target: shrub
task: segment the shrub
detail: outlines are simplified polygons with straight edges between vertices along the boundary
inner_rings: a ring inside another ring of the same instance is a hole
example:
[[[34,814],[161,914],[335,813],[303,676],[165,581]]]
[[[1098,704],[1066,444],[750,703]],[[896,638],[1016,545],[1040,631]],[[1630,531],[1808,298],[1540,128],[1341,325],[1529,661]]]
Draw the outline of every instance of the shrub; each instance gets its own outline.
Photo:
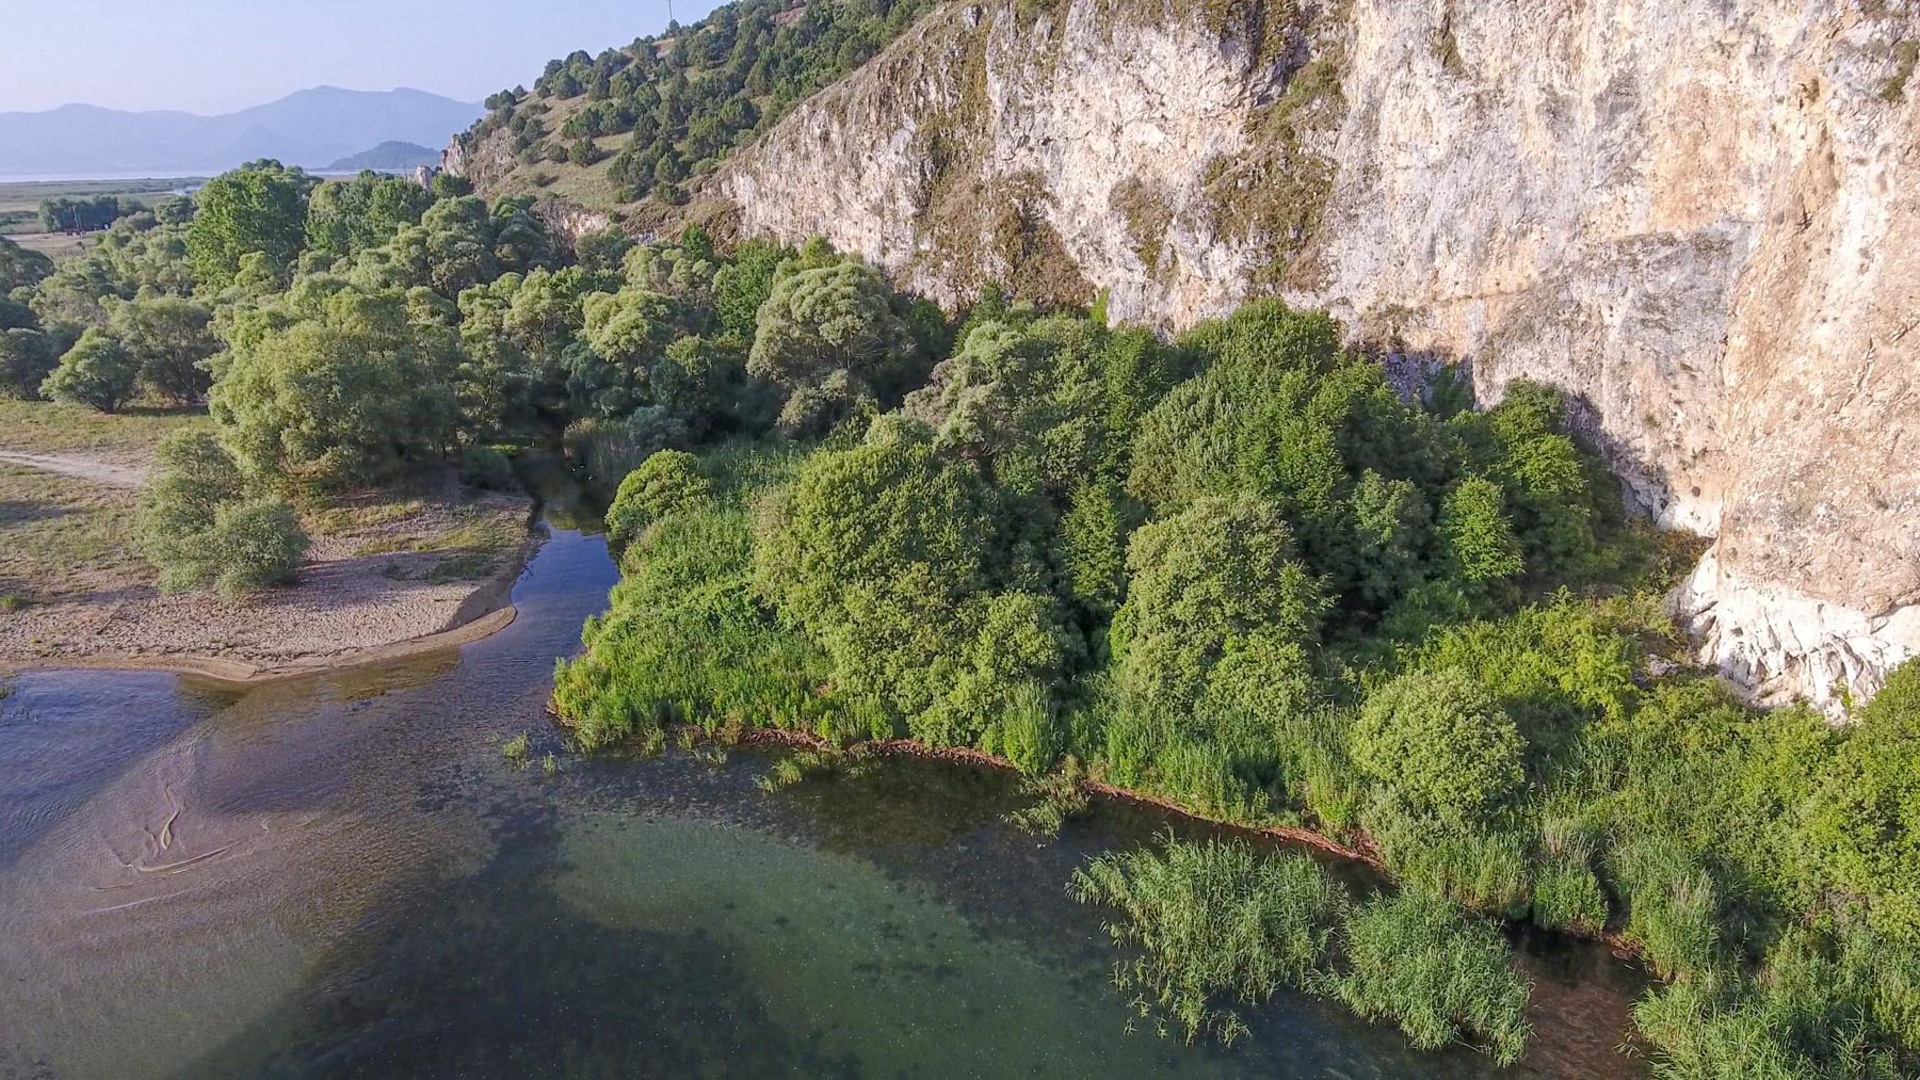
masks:
[[[1291,532],[1271,502],[1244,496],[1237,499],[1201,499],[1168,519],[1145,525],[1134,533],[1128,552],[1129,586],[1127,599],[1114,619],[1113,643],[1119,677],[1130,693],[1181,716],[1190,712],[1215,664],[1231,645],[1259,633],[1278,643],[1306,644],[1314,640],[1325,604],[1311,575],[1295,557]]]
[[[693,454],[676,450],[661,450],[652,454],[621,481],[617,494],[606,515],[606,525],[610,542],[621,545],[631,542],[648,523],[675,511],[692,507],[712,496],[712,484],[702,472],[699,460]]]
[[[183,431],[164,440],[157,449],[155,476],[142,494],[135,532],[144,552],[160,571],[159,585],[166,590],[213,586],[231,596],[294,580],[309,544],[291,507],[276,498],[246,500],[243,480],[231,457],[209,434]]]
[[[519,489],[519,483],[509,458],[500,448],[489,445],[472,445],[463,450],[460,457],[461,481],[470,486],[481,490],[500,491],[514,491]]]
[[[1350,736],[1353,759],[1365,773],[1390,787],[1417,808],[1452,826],[1480,823],[1519,791],[1524,779],[1521,765],[1523,744],[1511,720],[1494,703],[1485,689],[1456,669],[1402,675],[1370,695]]]
[[[135,534],[145,556],[160,570],[159,585],[166,590],[193,588],[211,584],[219,573],[219,562],[208,538],[221,505],[239,499],[244,485],[233,460],[211,435],[199,432],[179,432],[164,439],[157,448],[153,476],[141,496]]]
[[[1161,850],[1143,849],[1098,858],[1074,874],[1070,890],[1080,901],[1116,907],[1122,916],[1106,927],[1116,944],[1133,954],[1116,969],[1116,981],[1136,994],[1135,1005],[1142,1016],[1179,1025],[1188,1041],[1208,1032],[1230,1042],[1245,1031],[1244,1023],[1226,1002],[1261,1004],[1282,986],[1311,987],[1327,962],[1332,926],[1347,903],[1344,892],[1315,860],[1299,854],[1259,856],[1243,843],[1175,841],[1169,837]]]
[[[133,392],[139,372],[139,365],[114,338],[98,328],[88,328],[40,384],[40,393],[49,399],[84,404],[102,412],[113,413]]]
[[[225,504],[218,509],[208,542],[219,563],[213,583],[222,594],[233,596],[295,581],[310,542],[292,508],[281,499],[269,497]]]
[[[1391,897],[1378,897],[1350,912],[1343,922],[1342,945],[1348,967],[1329,981],[1335,996],[1368,1019],[1392,1018],[1417,1049],[1436,1049],[1458,1040],[1477,1047],[1505,1066],[1519,1061],[1531,1032],[1526,1016],[1530,985],[1512,966],[1506,941],[1493,923],[1463,915],[1448,901],[1412,888]]]
[[[1808,833],[1825,869],[1836,884],[1867,899],[1872,920],[1881,930],[1920,944],[1920,660],[1910,660],[1894,671],[1847,737],[1813,802]]]
[[[42,386],[59,362],[52,340],[38,330],[16,328],[0,331],[0,395],[22,400],[33,400],[40,396]]]

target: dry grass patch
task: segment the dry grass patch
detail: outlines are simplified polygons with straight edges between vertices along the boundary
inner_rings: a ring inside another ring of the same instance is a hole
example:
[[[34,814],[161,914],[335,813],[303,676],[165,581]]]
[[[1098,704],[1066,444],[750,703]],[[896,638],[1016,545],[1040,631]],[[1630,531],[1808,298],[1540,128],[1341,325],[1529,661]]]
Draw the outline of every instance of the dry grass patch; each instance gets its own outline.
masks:
[[[78,597],[146,584],[154,572],[132,547],[132,537],[136,492],[0,462],[0,617],[25,605]]]
[[[105,414],[81,405],[0,399],[0,450],[39,453],[83,453],[107,459],[145,464],[155,446],[166,436],[178,430],[211,426],[212,422],[203,410],[133,409],[117,414]]]

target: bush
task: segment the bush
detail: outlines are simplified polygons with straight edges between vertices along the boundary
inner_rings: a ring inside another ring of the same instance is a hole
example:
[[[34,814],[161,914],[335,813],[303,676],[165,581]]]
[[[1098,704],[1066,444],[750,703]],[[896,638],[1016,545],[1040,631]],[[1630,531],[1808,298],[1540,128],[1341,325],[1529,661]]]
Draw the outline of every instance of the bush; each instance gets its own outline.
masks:
[[[1365,1018],[1392,1018],[1417,1049],[1436,1049],[1458,1040],[1477,1047],[1505,1067],[1519,1061],[1531,1031],[1526,1017],[1530,985],[1512,966],[1506,941],[1494,924],[1463,915],[1450,902],[1418,890],[1407,890],[1391,897],[1379,897],[1349,913],[1343,923],[1342,946],[1348,967],[1329,981],[1333,994]]]
[[[145,555],[160,571],[159,587],[166,590],[197,588],[213,583],[220,566],[208,538],[221,505],[239,498],[244,484],[232,459],[211,435],[198,432],[179,432],[164,439],[157,448],[153,476],[141,496],[135,534]]]
[[[1113,643],[1120,680],[1132,695],[1181,717],[1190,713],[1218,659],[1231,647],[1258,636],[1276,645],[1314,641],[1325,604],[1311,575],[1295,557],[1291,532],[1271,502],[1244,497],[1237,499],[1203,499],[1171,517],[1142,527],[1133,534],[1128,553],[1128,596],[1114,620]]]
[[[1351,734],[1352,759],[1372,778],[1387,785],[1418,809],[1452,826],[1484,823],[1492,812],[1517,794],[1523,782],[1522,760],[1523,744],[1511,720],[1495,704],[1486,690],[1456,669],[1402,675],[1370,695]]]
[[[713,496],[712,484],[702,472],[699,460],[692,454],[677,450],[660,450],[651,455],[621,481],[617,494],[606,515],[606,525],[610,542],[619,545],[630,543],[647,524],[678,510],[690,508]]]
[[[492,491],[515,491],[521,488],[508,455],[499,448],[491,445],[474,445],[465,448],[460,455],[460,470],[462,482],[473,488]]]
[[[215,587],[231,596],[294,580],[309,543],[291,508],[277,499],[245,499],[243,479],[230,456],[209,434],[183,431],[167,438],[157,447],[155,473],[141,497],[135,535],[147,557],[160,571],[159,586],[167,590]]]
[[[40,385],[40,393],[49,399],[84,404],[102,412],[113,413],[133,392],[139,372],[139,365],[114,338],[98,328],[89,328],[60,360],[58,364]]]
[[[1303,855],[1258,855],[1242,843],[1175,841],[1169,837],[1161,850],[1143,849],[1098,858],[1074,874],[1070,890],[1081,902],[1109,905],[1122,914],[1106,928],[1117,945],[1133,954],[1116,969],[1116,981],[1136,994],[1136,1007],[1142,1016],[1179,1025],[1188,1041],[1208,1032],[1230,1043],[1245,1031],[1244,1021],[1224,1002],[1259,1005],[1281,987],[1312,988],[1328,962],[1332,927],[1348,903],[1344,892],[1316,861]]]
[[[1866,898],[1873,923],[1885,932],[1920,944],[1920,660],[1910,660],[1894,671],[1847,737],[1813,802],[1810,836],[1828,875],[1840,887]]]
[[[59,362],[52,340],[38,330],[15,328],[0,332],[0,395],[22,400],[33,400],[40,396],[42,386]]]
[[[218,509],[208,540],[210,549],[219,561],[213,584],[223,594],[234,597],[275,585],[291,584],[296,578],[310,542],[292,508],[281,499],[270,497],[225,504]]]

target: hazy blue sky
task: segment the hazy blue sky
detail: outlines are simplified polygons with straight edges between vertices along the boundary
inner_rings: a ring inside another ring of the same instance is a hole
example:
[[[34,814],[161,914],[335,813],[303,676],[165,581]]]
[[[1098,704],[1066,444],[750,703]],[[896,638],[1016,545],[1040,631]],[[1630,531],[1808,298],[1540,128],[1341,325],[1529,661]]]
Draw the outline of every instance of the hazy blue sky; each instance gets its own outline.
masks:
[[[126,109],[180,109],[204,113],[232,111],[319,84],[376,90],[405,86],[475,101],[516,83],[531,84],[546,60],[582,48],[595,53],[665,27],[669,0],[169,0],[131,4],[60,0],[8,0],[0,71],[0,111],[47,109],[75,101]],[[717,0],[673,0],[672,15],[689,23],[716,6]]]

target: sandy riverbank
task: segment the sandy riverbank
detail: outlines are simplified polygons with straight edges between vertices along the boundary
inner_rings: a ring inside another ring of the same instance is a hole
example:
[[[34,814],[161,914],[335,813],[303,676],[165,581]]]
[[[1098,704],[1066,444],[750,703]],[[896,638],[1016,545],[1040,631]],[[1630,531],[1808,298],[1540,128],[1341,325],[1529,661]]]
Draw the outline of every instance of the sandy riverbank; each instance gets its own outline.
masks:
[[[58,593],[0,613],[0,670],[51,667],[147,668],[182,671],[227,681],[258,682],[461,645],[497,631],[511,622],[510,589],[538,541],[529,529],[533,503],[526,496],[466,493],[456,486],[403,501],[351,507],[334,513],[327,533],[317,536],[297,585],[235,600],[204,592],[164,594],[151,584],[149,570],[121,566],[92,572],[83,564]],[[60,475],[64,483],[124,491],[130,469],[71,455],[8,454],[6,463]]]

